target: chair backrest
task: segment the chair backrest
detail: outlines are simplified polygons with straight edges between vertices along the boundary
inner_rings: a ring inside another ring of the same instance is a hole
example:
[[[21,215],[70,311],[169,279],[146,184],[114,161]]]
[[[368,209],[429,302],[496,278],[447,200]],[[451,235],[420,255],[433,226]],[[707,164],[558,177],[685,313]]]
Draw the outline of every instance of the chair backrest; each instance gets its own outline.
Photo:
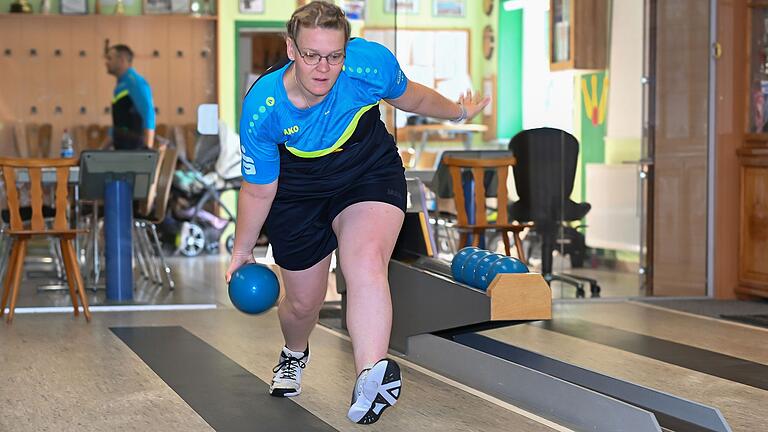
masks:
[[[168,146],[165,150],[162,160],[162,164],[157,176],[156,191],[153,215],[154,222],[159,223],[164,219],[167,211],[168,203],[173,179],[176,167],[178,152],[177,148]]]
[[[149,188],[146,198],[139,203],[138,212],[142,217],[149,217],[150,213],[153,211],[159,178],[160,171],[163,163],[163,159],[167,148],[166,146],[162,146],[157,149],[157,159],[154,172],[153,181]]]
[[[167,124],[166,124],[161,123],[156,125],[155,131],[155,135],[156,137],[160,137],[169,140],[171,138],[169,134],[170,128]]]
[[[517,161],[513,157],[490,159],[464,159],[446,155],[441,162],[448,167],[452,180],[454,201],[456,206],[458,227],[477,226],[488,226],[487,217],[485,178],[486,171],[492,169],[496,171],[497,181],[496,195],[498,202],[498,222],[507,221],[507,207],[508,201],[507,180],[509,167],[514,166]],[[466,210],[466,203],[463,189],[462,172],[471,172],[471,177],[474,181],[474,192],[471,198],[474,202],[474,223],[469,223],[470,217]]]
[[[539,223],[546,222],[557,222],[563,220],[563,210],[570,198],[573,189],[579,149],[579,143],[574,136],[562,130],[551,128],[540,128],[522,131],[511,139],[509,147],[518,163],[513,169],[517,193],[520,198],[516,206],[523,208],[529,219]]]
[[[55,211],[53,229],[58,230],[64,230],[70,227],[67,215],[69,207],[69,193],[68,182],[70,168],[78,165],[78,160],[74,158],[68,159],[46,159],[0,158],[0,168],[2,172],[10,217],[10,228],[8,232],[12,234],[17,231],[32,231],[39,234],[44,234],[50,229],[45,226],[43,211],[44,198],[43,185],[43,176],[45,169],[55,170]],[[31,217],[26,225],[22,218],[20,208],[21,199],[18,184],[20,170],[25,170],[29,185]]]
[[[15,137],[17,152],[20,157],[45,158],[50,157],[51,144],[52,140],[52,128],[51,124],[25,123],[21,122],[16,124],[15,131]]]
[[[72,128],[73,143],[74,147],[73,149],[75,157],[79,157],[80,153],[87,148],[88,142],[88,138],[87,129],[85,125],[77,125]]]
[[[420,153],[417,158],[415,164],[415,168],[418,169],[430,170],[435,168],[435,161],[436,163],[438,153],[433,151],[427,151],[425,150]]]
[[[87,149],[90,150],[94,150],[101,149],[103,143],[106,138],[109,129],[105,126],[101,126],[96,124],[91,124],[87,126],[86,131],[87,135],[86,140],[86,144],[81,150]]]
[[[179,152],[190,162],[195,162],[197,155],[197,130],[195,124],[185,124],[176,126],[173,129],[173,140]]]

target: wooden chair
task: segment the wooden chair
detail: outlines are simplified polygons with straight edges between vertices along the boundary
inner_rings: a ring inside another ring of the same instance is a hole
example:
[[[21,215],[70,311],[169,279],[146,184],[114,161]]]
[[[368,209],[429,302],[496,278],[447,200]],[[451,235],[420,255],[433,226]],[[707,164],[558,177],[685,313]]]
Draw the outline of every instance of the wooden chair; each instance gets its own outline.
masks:
[[[52,137],[52,124],[41,124],[20,122],[15,125],[15,130],[14,130],[17,153],[19,157],[46,158],[50,156]]]
[[[195,124],[186,124],[173,127],[173,141],[180,154],[190,162],[194,162],[196,158],[197,144],[197,138],[198,136],[196,126]]]
[[[505,248],[505,252],[508,257],[511,253],[508,232],[513,234],[516,250],[520,260],[526,262],[521,240],[519,234],[526,228],[531,226],[527,224],[509,223],[507,210],[508,202],[508,196],[507,181],[509,168],[515,164],[515,157],[491,159],[464,159],[446,155],[442,160],[443,164],[449,167],[452,182],[454,199],[457,215],[457,222],[455,226],[460,232],[460,245],[466,245],[469,234],[473,234],[473,246],[479,246],[480,236],[485,234],[485,230],[495,230],[500,232]],[[496,224],[489,223],[487,218],[486,191],[484,182],[485,172],[489,169],[495,169],[498,180],[497,185],[498,214]],[[475,206],[474,223],[469,223],[470,219],[466,210],[462,179],[463,170],[470,170],[475,181],[474,196]]]
[[[86,129],[86,146],[82,149],[96,150],[101,149],[104,142],[107,136],[108,132],[108,127],[95,124],[89,124]]]
[[[170,268],[167,263],[158,237],[156,225],[162,223],[166,216],[170,194],[172,184],[177,162],[177,148],[168,146],[170,147],[161,148],[162,153],[159,156],[158,160],[159,168],[156,173],[155,182],[151,188],[154,189],[153,202],[151,206],[144,207],[143,217],[136,218],[136,224],[142,231],[142,235],[146,236],[142,241],[151,248],[154,248],[153,254],[160,260],[167,281],[171,290],[175,287]],[[162,278],[157,282],[162,283]],[[152,239],[148,238],[151,233]]]
[[[60,245],[75,316],[79,315],[78,298],[83,307],[86,320],[90,321],[91,317],[73,241],[77,234],[86,230],[71,229],[67,215],[70,205],[68,194],[68,181],[70,168],[78,165],[78,159],[34,159],[0,158],[0,167],[2,171],[10,216],[10,225],[5,234],[13,239],[13,246],[4,282],[4,288],[0,305],[0,317],[4,313],[7,302],[10,300],[7,322],[12,322],[18,294],[28,242],[31,237],[40,236],[57,237],[60,241]],[[55,214],[52,228],[46,226],[43,214],[43,189],[42,172],[44,168],[54,168],[56,172],[55,203]],[[32,214],[27,225],[21,217],[19,192],[16,183],[18,169],[26,169],[29,177]]]
[[[171,139],[170,133],[171,129],[168,124],[161,123],[156,125],[155,131],[155,135],[156,139],[159,138],[163,138],[167,140]]]

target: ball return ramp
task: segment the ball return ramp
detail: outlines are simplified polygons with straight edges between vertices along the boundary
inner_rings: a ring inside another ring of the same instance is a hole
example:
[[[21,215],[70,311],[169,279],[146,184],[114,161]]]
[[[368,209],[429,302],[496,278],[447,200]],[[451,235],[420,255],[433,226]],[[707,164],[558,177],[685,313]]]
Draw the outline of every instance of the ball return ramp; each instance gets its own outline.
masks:
[[[451,274],[450,263],[433,258],[435,247],[427,216],[421,181],[408,179],[409,208],[389,266],[389,279],[394,317],[389,348],[406,359],[476,389],[574,430],[605,431],[706,431],[727,432],[731,429],[718,409],[580,367],[478,334],[484,330],[552,319],[551,290],[540,274],[498,274],[486,291],[455,281]],[[343,263],[336,268],[337,289],[342,296],[342,328],[346,329],[346,286],[342,269]]]

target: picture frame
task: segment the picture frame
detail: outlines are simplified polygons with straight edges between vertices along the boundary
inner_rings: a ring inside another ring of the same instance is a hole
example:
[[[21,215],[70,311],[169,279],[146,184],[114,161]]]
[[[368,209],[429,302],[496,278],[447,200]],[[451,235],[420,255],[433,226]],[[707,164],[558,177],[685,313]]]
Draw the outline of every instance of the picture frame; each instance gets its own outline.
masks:
[[[419,0],[384,0],[384,12],[390,14],[396,13],[413,14],[419,14]]]
[[[349,20],[365,20],[366,0],[344,0],[341,5],[342,9]]]
[[[172,0],[143,0],[143,14],[170,14],[172,11]]]
[[[466,13],[466,5],[465,0],[433,0],[433,16],[445,18],[457,18],[464,17]]]
[[[245,14],[263,14],[265,10],[264,0],[238,0],[239,6],[239,12]]]
[[[88,0],[60,0],[60,14],[65,15],[77,15],[88,14]]]
[[[171,14],[189,14],[191,11],[191,0],[171,0]]]

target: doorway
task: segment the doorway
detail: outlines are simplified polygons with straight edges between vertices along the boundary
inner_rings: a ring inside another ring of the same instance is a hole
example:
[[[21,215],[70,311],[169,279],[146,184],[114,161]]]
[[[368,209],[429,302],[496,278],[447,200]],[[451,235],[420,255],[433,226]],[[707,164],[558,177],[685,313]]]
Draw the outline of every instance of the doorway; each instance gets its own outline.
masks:
[[[255,23],[238,23],[236,42],[235,83],[236,117],[238,126],[244,97],[255,81],[270,67],[287,59],[284,28],[283,23]]]

